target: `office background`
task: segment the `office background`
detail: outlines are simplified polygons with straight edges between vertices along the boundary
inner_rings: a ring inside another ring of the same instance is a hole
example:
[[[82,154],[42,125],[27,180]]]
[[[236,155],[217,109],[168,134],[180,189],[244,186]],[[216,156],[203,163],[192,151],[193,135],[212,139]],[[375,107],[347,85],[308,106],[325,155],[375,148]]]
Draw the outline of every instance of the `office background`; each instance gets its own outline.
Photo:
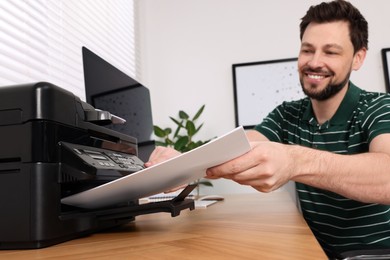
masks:
[[[176,116],[177,112],[182,109],[193,115],[201,105],[205,104],[206,108],[200,119],[204,126],[198,138],[202,140],[221,135],[235,127],[232,69],[232,64],[290,58],[297,57],[300,44],[299,37],[299,25],[300,19],[311,5],[320,3],[320,0],[303,0],[299,1],[281,0],[136,0],[66,0],[53,0],[49,1],[31,0],[9,1],[0,1],[0,12],[2,19],[0,26],[0,69],[0,85],[41,80],[49,81],[67,89],[84,99],[82,72],[81,46],[85,45],[112,64],[150,88],[154,123],[163,127],[173,126],[168,116]],[[349,0],[361,11],[368,21],[370,34],[369,51],[365,64],[359,71],[352,74],[352,81],[366,90],[385,91],[384,75],[381,58],[381,48],[390,48],[390,35],[386,34],[390,18],[387,13],[390,8],[390,2],[386,0]],[[253,192],[253,188],[241,186],[230,181],[216,180],[212,189],[205,188],[204,193],[220,193]],[[53,36],[49,37],[51,29],[47,26],[64,26]],[[75,42],[68,41],[68,33],[77,33]],[[13,68],[23,67],[22,74],[14,74]],[[11,42],[14,38],[26,43],[18,45]],[[53,74],[50,66],[54,67],[63,73]],[[39,34],[38,41],[26,42],[26,41]],[[52,46],[59,54],[54,54],[47,50]],[[46,15],[48,10],[55,11],[56,16]],[[27,60],[27,54],[33,54]],[[36,15],[38,20],[31,19]]]
[[[201,104],[207,104],[201,119],[205,124],[199,138],[207,138],[225,133],[234,127],[234,109],[231,64],[297,57],[300,45],[299,34],[299,23],[309,6],[323,1],[317,0],[291,1],[285,0],[266,1],[262,0],[167,0],[163,1],[149,0],[139,0],[141,63],[142,72],[141,80],[151,91],[154,122],[159,125],[171,125],[168,116],[173,115],[180,109],[194,113]],[[384,0],[350,0],[367,19],[369,24],[369,50],[364,66],[357,72],[352,73],[352,82],[365,89],[375,91],[385,91],[385,87],[380,49],[390,47],[390,36],[388,32],[390,1]],[[217,180],[211,192],[219,193],[240,192],[253,192],[251,188],[241,186],[229,181]]]

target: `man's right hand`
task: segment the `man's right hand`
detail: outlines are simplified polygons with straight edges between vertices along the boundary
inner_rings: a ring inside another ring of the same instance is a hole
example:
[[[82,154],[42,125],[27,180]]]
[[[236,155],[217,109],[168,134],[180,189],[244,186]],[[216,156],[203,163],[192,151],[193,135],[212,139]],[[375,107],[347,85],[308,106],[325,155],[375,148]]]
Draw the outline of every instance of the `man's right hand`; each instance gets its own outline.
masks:
[[[172,148],[157,146],[151,154],[148,161],[143,165],[146,167],[150,167],[175,157],[179,156],[181,153],[176,150]],[[173,192],[186,187],[188,185],[183,185],[170,190],[164,192],[167,193]]]
[[[167,147],[157,146],[151,154],[148,161],[143,165],[146,167],[150,167],[154,165],[158,164],[165,161],[178,156],[179,154],[180,156],[180,152],[172,148]]]

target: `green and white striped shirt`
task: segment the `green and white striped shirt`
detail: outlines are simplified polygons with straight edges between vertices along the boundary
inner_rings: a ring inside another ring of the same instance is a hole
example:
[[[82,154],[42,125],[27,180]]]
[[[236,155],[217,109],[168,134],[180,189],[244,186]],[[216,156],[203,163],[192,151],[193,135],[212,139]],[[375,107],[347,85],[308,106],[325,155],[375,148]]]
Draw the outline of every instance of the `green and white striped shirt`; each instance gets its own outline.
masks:
[[[349,88],[335,115],[328,121],[320,126],[316,121],[309,98],[305,98],[297,101],[285,102],[272,111],[255,129],[263,134],[271,141],[279,142],[287,144],[296,144],[321,150],[325,150],[339,154],[354,154],[367,152],[370,143],[375,136],[385,133],[390,133],[390,94],[367,92],[350,83]],[[296,183],[297,192],[304,217],[327,254],[331,256],[347,251],[380,248],[390,248],[390,205],[366,204],[352,200],[331,192],[319,189],[300,183]],[[375,171],[371,174],[375,179]]]

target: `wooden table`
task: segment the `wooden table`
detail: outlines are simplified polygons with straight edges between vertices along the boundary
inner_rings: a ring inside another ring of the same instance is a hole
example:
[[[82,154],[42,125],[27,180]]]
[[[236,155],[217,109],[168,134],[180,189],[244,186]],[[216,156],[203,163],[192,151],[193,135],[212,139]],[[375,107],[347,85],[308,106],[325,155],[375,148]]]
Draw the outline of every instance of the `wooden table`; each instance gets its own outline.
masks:
[[[159,213],[136,217],[136,221],[117,229],[66,242],[61,244],[42,249],[28,250],[6,250],[0,251],[0,259],[116,259],[277,259],[327,259],[321,248],[300,214],[288,193],[280,191],[267,194],[256,193],[225,196],[225,200],[212,205],[205,209],[185,210],[177,217],[172,218],[169,213]]]

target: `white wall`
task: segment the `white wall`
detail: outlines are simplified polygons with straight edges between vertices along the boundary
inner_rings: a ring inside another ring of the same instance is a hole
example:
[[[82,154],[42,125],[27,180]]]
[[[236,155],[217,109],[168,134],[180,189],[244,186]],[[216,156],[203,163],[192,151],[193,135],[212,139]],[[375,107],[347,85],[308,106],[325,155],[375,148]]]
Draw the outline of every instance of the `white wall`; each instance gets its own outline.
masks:
[[[140,81],[151,90],[154,123],[161,126],[173,126],[168,117],[175,116],[178,110],[182,109],[193,114],[203,104],[207,104],[201,119],[205,124],[203,131],[198,137],[203,140],[223,134],[235,127],[232,74],[231,66],[235,63],[239,63],[297,57],[300,43],[299,38],[299,23],[309,6],[323,1],[311,0],[299,1],[283,0],[141,0],[137,2],[140,14],[139,26],[142,69]],[[390,23],[390,17],[387,13],[390,8],[390,0],[352,0],[353,5],[357,6],[369,22],[370,39],[368,56],[365,64],[360,71],[352,75],[353,82],[364,89],[375,91],[385,91],[380,49],[390,47],[390,35],[387,28]],[[212,190],[206,189],[204,193],[252,192],[252,188],[241,186],[232,182],[218,180]]]

